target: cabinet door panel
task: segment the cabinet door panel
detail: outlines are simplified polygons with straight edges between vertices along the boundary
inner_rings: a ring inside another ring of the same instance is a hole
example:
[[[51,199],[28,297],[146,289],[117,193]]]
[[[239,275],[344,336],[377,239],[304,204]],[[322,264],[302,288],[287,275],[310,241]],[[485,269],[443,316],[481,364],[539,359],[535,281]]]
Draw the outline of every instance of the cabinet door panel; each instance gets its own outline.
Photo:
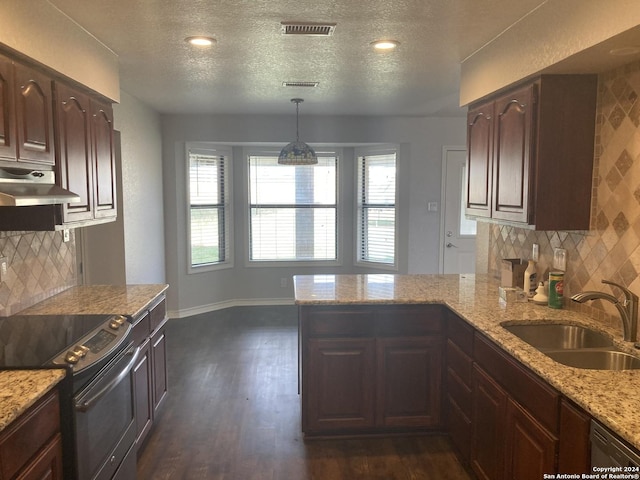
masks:
[[[12,61],[6,57],[0,55],[0,157],[7,159],[16,160],[15,118],[14,95],[14,73]]]
[[[589,439],[591,418],[588,414],[578,407],[563,399],[560,404],[560,416],[558,472],[579,474],[590,471],[590,443]]]
[[[37,71],[23,65],[15,63],[16,86],[18,94],[16,101],[17,135],[18,141],[17,160],[21,161],[54,165],[55,161],[53,142],[52,97],[52,82],[49,77]]]
[[[60,434],[57,434],[37,455],[21,473],[16,478],[16,480],[63,480],[62,455],[62,439]]]
[[[61,83],[56,83],[56,108],[58,127],[59,170],[61,177],[61,185],[80,196],[80,202],[65,204],[63,208],[64,222],[70,222],[89,219],[93,218],[92,207],[93,201],[92,172],[90,138],[90,124],[89,97]]]
[[[466,207],[467,213],[477,216],[490,217],[491,213],[492,169],[493,116],[493,101],[469,111],[467,125],[467,202]]]
[[[136,448],[139,450],[143,443],[146,436],[150,430],[153,419],[152,366],[150,346],[148,339],[141,347],[140,358],[138,362],[134,367],[132,371],[133,381],[135,414],[137,435]]]
[[[511,399],[508,399],[507,406],[506,450],[505,479],[530,480],[539,480],[547,473],[555,472],[555,459],[559,441],[543,427],[521,407]]]
[[[94,185],[95,191],[94,214],[96,218],[103,218],[116,216],[116,179],[114,143],[113,134],[113,115],[111,105],[91,100],[91,120],[94,170],[95,174]]]
[[[529,181],[534,177],[530,171],[533,147],[532,142],[532,117],[534,109],[533,100],[533,86],[531,85],[496,100],[495,104],[496,116],[494,138],[494,182],[493,217],[508,220],[528,222],[529,192]]]
[[[507,393],[478,367],[474,365],[474,391],[472,439],[472,469],[481,480],[501,480],[504,475],[505,441],[505,419],[507,404]]]
[[[304,431],[323,431],[369,428],[374,427],[374,393],[375,339],[310,339],[308,343],[308,360],[303,367],[306,371],[303,380],[303,400],[306,404],[303,426]]]
[[[442,339],[437,336],[423,337],[383,338],[377,340],[377,425],[389,427],[432,427],[440,424],[440,409],[442,366]]]
[[[168,391],[166,353],[166,340],[165,329],[163,328],[151,336],[152,355],[153,389],[153,407],[155,413],[165,398]]]

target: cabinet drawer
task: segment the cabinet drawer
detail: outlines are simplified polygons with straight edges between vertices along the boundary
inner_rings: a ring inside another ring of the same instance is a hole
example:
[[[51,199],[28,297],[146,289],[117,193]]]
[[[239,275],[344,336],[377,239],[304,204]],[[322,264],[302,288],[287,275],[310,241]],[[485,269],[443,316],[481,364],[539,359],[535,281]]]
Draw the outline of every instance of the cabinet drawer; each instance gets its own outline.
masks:
[[[44,445],[48,442],[50,438],[60,431],[60,422],[59,397],[58,392],[54,391],[38,404],[17,420],[2,437],[0,441],[0,450],[1,478],[12,478],[40,449]]]
[[[447,391],[449,396],[459,407],[467,416],[471,416],[472,406],[472,388],[464,383],[457,375],[456,373],[449,368],[447,371]]]
[[[449,339],[447,342],[447,349],[446,353],[447,357],[447,364],[450,369],[454,371],[464,384],[469,387],[472,385],[472,359],[460,350],[460,348]]]
[[[477,334],[474,340],[474,360],[499,383],[503,385],[512,397],[529,410],[533,416],[551,432],[556,434],[558,429],[559,408],[560,394],[550,387],[523,366],[509,357],[482,335]]]
[[[163,298],[157,305],[151,308],[149,313],[150,321],[150,328],[152,332],[157,329],[161,323],[165,320],[166,316],[166,300]]]
[[[451,312],[447,312],[446,319],[446,329],[448,338],[460,348],[466,354],[471,355],[473,351],[473,335],[474,329],[467,323]]]
[[[443,316],[443,312],[442,307],[435,305],[421,305],[419,306],[393,306],[383,307],[376,309],[375,317],[376,333],[377,336],[419,336],[442,332]]]
[[[469,462],[471,454],[471,441],[472,425],[469,416],[464,413],[456,403],[456,402],[449,397],[447,400],[447,425],[452,442],[456,446],[465,462]]]
[[[150,315],[146,312],[143,317],[135,322],[133,326],[133,330],[132,337],[134,342],[136,346],[141,345],[148,337],[151,331],[150,322]]]
[[[305,324],[309,336],[315,337],[356,336],[369,336],[373,335],[374,326],[373,315],[371,311],[367,310],[343,309],[326,309],[318,310],[314,309],[302,320]]]

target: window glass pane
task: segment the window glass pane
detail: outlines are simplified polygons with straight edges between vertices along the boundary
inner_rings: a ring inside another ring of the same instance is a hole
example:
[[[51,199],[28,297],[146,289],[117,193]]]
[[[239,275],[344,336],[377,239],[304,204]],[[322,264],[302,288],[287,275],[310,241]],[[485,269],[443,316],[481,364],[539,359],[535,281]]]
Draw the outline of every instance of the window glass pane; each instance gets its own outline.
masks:
[[[392,153],[367,155],[358,157],[358,187],[359,191],[358,200],[358,261],[380,263],[393,265],[395,263],[396,229],[396,153]]]
[[[213,147],[210,151],[204,148],[188,149],[189,161],[188,182],[189,190],[190,214],[189,218],[190,258],[190,267],[196,267],[227,262],[229,257],[228,252],[229,241],[227,237],[229,232],[228,224],[229,220],[226,190],[227,186],[226,170],[228,163],[228,156],[223,155]]]
[[[220,249],[219,238],[220,234],[219,227],[219,214],[218,209],[210,209],[208,208],[196,209],[191,208],[191,262],[192,266],[214,263],[220,260],[219,247]]]
[[[319,156],[318,165],[294,166],[277,164],[277,156],[250,155],[249,161],[250,219],[250,260],[255,261],[316,261],[337,259],[337,240],[336,157],[327,155]]]

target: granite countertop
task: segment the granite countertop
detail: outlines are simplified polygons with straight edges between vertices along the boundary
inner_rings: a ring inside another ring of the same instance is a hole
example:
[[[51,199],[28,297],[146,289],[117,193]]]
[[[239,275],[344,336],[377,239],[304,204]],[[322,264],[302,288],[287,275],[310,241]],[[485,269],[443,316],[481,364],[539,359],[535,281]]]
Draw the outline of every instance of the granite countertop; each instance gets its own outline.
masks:
[[[136,316],[143,312],[157,296],[165,292],[169,286],[165,284],[143,284],[139,285],[85,285],[73,287],[43,301],[18,313],[21,315],[106,314],[118,314]]]
[[[0,371],[0,431],[4,430],[9,424],[15,420],[33,405],[38,400],[65,378],[66,371],[63,369],[44,369],[42,370],[8,370]]]
[[[622,350],[638,355],[629,342],[622,342],[622,330],[613,329],[588,317],[569,310],[555,309],[530,303],[506,303],[498,297],[498,281],[486,275],[401,275],[382,274],[378,275],[311,275],[294,277],[295,300],[298,305],[429,303],[445,304],[514,357],[533,370],[559,391],[582,407],[594,417],[640,450],[640,396],[637,391],[640,384],[640,370],[608,371],[581,369],[565,366],[556,362],[503,328],[500,323],[560,322],[587,326],[604,332],[613,337],[615,345]]]

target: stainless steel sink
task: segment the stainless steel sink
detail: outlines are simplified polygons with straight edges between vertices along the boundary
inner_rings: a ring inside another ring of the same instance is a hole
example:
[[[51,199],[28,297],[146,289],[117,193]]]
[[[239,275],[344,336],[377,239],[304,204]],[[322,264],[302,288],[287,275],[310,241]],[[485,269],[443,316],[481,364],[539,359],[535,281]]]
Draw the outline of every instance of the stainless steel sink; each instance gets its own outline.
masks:
[[[612,347],[614,342],[606,335],[587,328],[573,325],[557,324],[528,324],[526,325],[503,325],[504,328],[536,348],[542,350],[570,349]]]
[[[640,368],[640,359],[624,352],[612,350],[592,350],[584,349],[582,350],[569,350],[545,352],[549,357],[558,362],[568,366],[585,369],[614,370],[621,370],[636,369]]]
[[[505,329],[550,357],[555,361],[571,367],[586,369],[615,370],[640,369],[640,359],[617,349],[614,345],[612,339],[606,335],[588,328],[574,325],[556,324],[539,324],[511,325],[502,325]]]

